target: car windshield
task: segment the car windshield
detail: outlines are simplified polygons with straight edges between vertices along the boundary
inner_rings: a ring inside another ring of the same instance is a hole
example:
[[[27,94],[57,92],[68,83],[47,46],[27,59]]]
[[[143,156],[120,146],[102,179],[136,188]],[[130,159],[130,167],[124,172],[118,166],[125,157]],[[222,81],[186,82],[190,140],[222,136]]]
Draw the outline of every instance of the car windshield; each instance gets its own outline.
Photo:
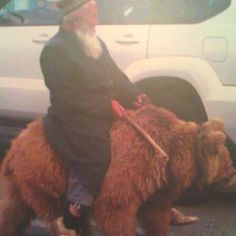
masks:
[[[41,24],[54,24],[58,22],[60,16],[60,12],[56,5],[57,1],[55,0],[12,0],[7,3],[3,4],[3,2],[0,6],[1,6],[0,13],[0,24],[3,25],[32,25],[40,23]]]

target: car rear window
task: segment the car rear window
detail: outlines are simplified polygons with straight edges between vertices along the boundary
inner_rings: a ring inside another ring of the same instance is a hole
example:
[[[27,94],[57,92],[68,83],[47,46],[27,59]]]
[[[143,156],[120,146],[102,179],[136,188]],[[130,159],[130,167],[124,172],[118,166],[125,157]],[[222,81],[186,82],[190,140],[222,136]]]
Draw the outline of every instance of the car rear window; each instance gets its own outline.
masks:
[[[99,5],[100,19],[101,24],[189,24],[198,23],[206,20],[220,13],[230,6],[232,0],[137,0],[97,0]]]
[[[58,24],[60,16],[60,12],[56,5],[56,4],[58,0],[12,0],[0,10],[0,25],[7,25],[11,26],[18,25],[39,25]]]

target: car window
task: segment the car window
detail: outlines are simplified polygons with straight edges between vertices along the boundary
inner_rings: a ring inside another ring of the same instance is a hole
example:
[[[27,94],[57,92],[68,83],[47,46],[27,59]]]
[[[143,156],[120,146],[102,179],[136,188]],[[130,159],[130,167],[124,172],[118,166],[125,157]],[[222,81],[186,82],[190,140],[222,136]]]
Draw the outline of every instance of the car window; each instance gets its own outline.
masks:
[[[150,23],[150,19],[152,11],[153,3],[154,0],[150,1],[151,0],[118,0],[120,1],[114,0],[97,0],[99,9],[100,23],[103,24],[141,24]]]
[[[206,20],[220,13],[230,6],[231,0],[202,0],[198,1],[194,0],[161,0],[161,4],[156,7],[157,13],[155,19],[155,23],[166,24],[189,24],[198,23]]]
[[[7,26],[7,25],[11,26],[18,25],[39,25],[58,24],[60,16],[60,12],[56,5],[56,4],[58,0],[12,0],[0,10],[0,25]]]
[[[220,13],[230,6],[231,0],[118,0],[97,0],[99,7],[100,16],[100,20],[101,24],[187,24],[198,23],[206,20]]]
[[[188,24],[197,23],[208,19],[218,14],[226,9],[230,4],[232,0],[203,0],[199,1],[193,0],[118,0],[97,0],[100,14],[100,23],[103,24]],[[0,25],[6,26],[7,25],[43,25],[58,24],[60,17],[60,11],[56,6],[57,0],[11,0],[5,7],[0,10]]]

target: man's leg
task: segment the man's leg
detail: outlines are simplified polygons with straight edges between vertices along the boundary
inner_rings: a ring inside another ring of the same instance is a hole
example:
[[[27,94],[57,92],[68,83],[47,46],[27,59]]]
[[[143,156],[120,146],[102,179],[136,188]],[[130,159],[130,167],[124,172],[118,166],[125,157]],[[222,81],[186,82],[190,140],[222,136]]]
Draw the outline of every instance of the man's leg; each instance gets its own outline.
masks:
[[[69,179],[67,197],[68,201],[64,207],[63,213],[63,217],[57,219],[50,225],[51,231],[55,236],[60,236],[64,235],[69,236],[87,236],[91,235],[90,223],[89,220],[90,210],[90,206],[92,202],[93,197],[86,191],[79,181],[76,181],[76,177],[75,179],[74,176],[70,176]]]
[[[72,172],[69,176],[68,188],[67,193],[67,197],[68,201],[66,206],[65,207],[63,215],[63,222],[66,228],[76,230],[77,232],[81,231],[83,236],[84,235],[89,235],[90,228],[89,225],[89,216],[90,208],[92,204],[93,200],[93,196],[86,190],[78,179],[78,176]]]

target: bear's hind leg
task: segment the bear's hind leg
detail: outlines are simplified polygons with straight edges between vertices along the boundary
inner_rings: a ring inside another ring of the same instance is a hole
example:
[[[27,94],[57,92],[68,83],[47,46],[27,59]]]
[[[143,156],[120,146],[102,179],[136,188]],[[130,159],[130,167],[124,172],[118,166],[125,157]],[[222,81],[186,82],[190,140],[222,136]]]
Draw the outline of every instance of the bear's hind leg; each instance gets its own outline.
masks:
[[[18,187],[13,184],[14,182],[8,177],[4,177],[4,181],[1,181],[1,186],[2,190],[0,194],[0,236],[18,236],[22,234],[26,228],[30,223],[32,218],[33,218],[33,213],[31,209],[27,206],[21,198],[21,197],[17,188]]]

